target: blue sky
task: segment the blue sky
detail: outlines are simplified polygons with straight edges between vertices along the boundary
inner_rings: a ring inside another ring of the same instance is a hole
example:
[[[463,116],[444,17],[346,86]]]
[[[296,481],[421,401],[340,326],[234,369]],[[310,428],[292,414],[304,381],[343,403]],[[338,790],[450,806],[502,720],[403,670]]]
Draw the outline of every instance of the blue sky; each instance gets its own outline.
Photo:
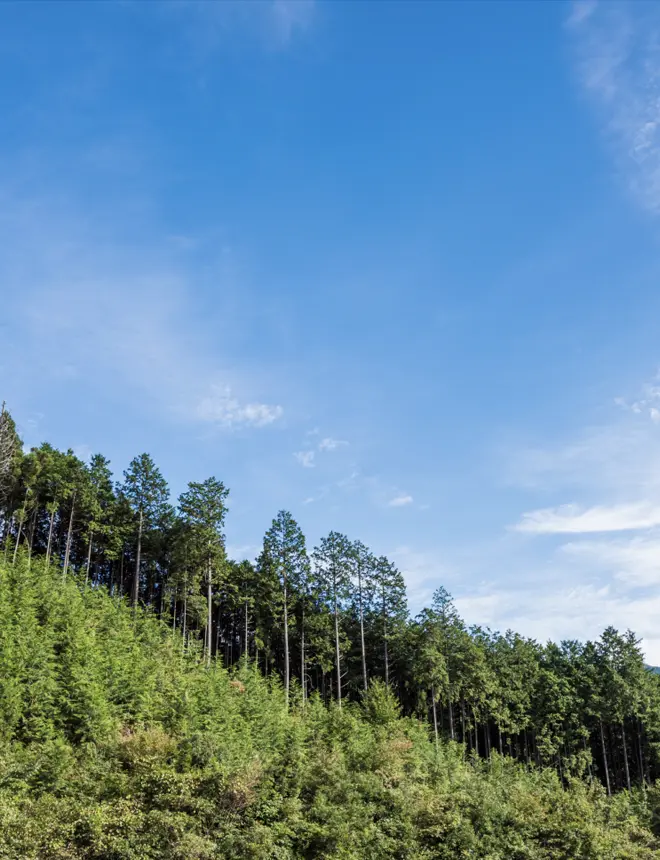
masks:
[[[118,476],[136,452],[151,451],[177,495],[189,481],[215,474],[232,489],[227,535],[231,553],[252,556],[277,509],[289,508],[313,543],[334,528],[391,556],[405,573],[414,611],[444,583],[468,621],[546,638],[595,636],[608,622],[641,633],[650,659],[660,663],[660,11],[656,4],[576,3],[339,3],[278,0],[260,3],[6,3],[0,7],[0,396],[7,400],[29,445],[43,441],[109,456]]]

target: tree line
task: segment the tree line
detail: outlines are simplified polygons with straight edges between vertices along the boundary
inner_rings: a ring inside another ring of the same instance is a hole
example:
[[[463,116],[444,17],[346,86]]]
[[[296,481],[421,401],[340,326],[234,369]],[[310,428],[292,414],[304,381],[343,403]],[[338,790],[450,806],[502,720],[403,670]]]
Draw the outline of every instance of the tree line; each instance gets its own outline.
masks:
[[[279,511],[264,535],[261,550],[254,562],[227,558],[224,532],[229,489],[216,477],[190,483],[173,505],[165,478],[148,453],[135,456],[117,483],[106,458],[95,453],[86,464],[70,450],[63,452],[46,443],[25,452],[9,411],[0,409],[0,548],[6,564],[60,565],[62,578],[74,577],[82,588],[102,588],[137,611],[149,611],[180,634],[181,647],[207,665],[219,663],[228,668],[247,661],[268,677],[281,679],[286,699],[305,703],[311,696],[338,703],[360,699],[376,679],[396,696],[403,712],[426,719],[433,743],[443,738],[463,744],[465,753],[488,761],[494,751],[533,767],[554,766],[563,782],[577,775],[603,784],[608,792],[654,783],[660,767],[660,678],[646,669],[639,642],[631,631],[621,634],[609,626],[596,642],[568,641],[542,644],[509,631],[503,634],[464,623],[445,589],[437,589],[431,605],[413,618],[409,614],[403,577],[391,560],[375,554],[360,541],[333,530],[311,550],[291,512]]]

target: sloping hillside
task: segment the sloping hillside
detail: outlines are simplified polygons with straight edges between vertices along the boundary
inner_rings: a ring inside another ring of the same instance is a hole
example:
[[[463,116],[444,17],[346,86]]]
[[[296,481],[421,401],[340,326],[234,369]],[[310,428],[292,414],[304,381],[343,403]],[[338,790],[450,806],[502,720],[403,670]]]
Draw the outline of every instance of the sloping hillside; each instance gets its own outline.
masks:
[[[382,685],[376,682],[362,704],[325,705],[316,697],[286,706],[281,688],[245,664],[232,675],[215,664],[207,669],[194,647],[184,650],[181,637],[140,609],[134,614],[126,604],[33,558],[31,565],[19,554],[17,563],[0,566],[0,857],[15,860],[115,860],[243,858],[461,858],[593,858],[652,858],[660,845],[651,831],[653,813],[660,811],[658,789],[607,798],[602,787],[578,781],[563,789],[555,771],[530,771],[493,753],[490,764],[465,757],[461,744],[434,744],[426,724],[398,715],[398,706]]]

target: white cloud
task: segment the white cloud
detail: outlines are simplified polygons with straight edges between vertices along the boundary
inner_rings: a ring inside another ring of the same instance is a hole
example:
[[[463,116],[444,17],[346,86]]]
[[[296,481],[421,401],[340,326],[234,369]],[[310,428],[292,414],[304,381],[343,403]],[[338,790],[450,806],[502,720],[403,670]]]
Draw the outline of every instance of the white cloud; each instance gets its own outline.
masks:
[[[606,506],[596,506],[583,510],[575,505],[565,505],[555,508],[548,508],[525,513],[517,524],[513,527],[516,531],[535,534],[554,534],[623,531],[649,528],[660,524],[660,506],[644,502]]]
[[[582,566],[591,569],[611,572],[621,582],[634,587],[647,587],[660,585],[660,536],[638,536],[625,540],[578,541],[567,543],[560,548],[561,552]]]
[[[631,188],[643,205],[654,213],[660,211],[660,52],[657,34],[660,23],[660,8],[655,4],[614,3],[576,5],[568,22],[575,39],[580,81],[585,91],[594,101],[600,113],[606,135],[621,169],[628,175]]]
[[[282,407],[278,405],[271,405],[260,403],[242,403],[232,395],[229,388],[224,389],[214,386],[213,392],[201,400],[197,409],[197,416],[203,421],[212,423],[225,427],[248,426],[261,427],[271,424],[279,419],[283,413]]]
[[[545,572],[542,580],[552,582],[552,588],[544,589],[537,582],[534,587],[518,590],[486,585],[475,594],[456,597],[455,602],[458,610],[469,624],[479,624],[501,630],[510,629],[541,642],[549,640],[597,638],[606,626],[612,624],[620,630],[633,629],[643,640],[642,644],[648,661],[660,665],[660,636],[656,619],[660,616],[660,594],[633,598],[609,586],[590,583],[557,587]]]
[[[314,451],[309,450],[305,451],[294,452],[294,457],[299,461],[300,465],[306,468],[313,468],[315,465],[314,458],[315,460],[315,455]]]
[[[619,397],[615,398],[616,405],[637,415],[646,415],[655,423],[660,422],[660,391],[660,387],[657,383],[659,377],[657,375],[655,381],[643,385],[641,397],[629,403],[623,398]]]
[[[413,496],[405,494],[401,494],[396,496],[389,501],[388,504],[391,507],[400,507],[410,505],[413,501]]]
[[[335,450],[340,447],[348,445],[348,441],[334,439],[330,437],[326,437],[320,441],[318,446],[320,451],[330,451]]]

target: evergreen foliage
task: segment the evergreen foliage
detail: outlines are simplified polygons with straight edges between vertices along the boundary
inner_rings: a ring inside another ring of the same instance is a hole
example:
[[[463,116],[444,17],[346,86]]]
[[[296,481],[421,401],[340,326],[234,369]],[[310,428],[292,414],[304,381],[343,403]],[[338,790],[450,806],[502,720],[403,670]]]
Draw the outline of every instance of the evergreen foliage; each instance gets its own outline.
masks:
[[[332,531],[308,554],[304,534],[289,512],[280,510],[265,535],[257,562],[227,560],[224,533],[228,489],[216,478],[190,483],[173,509],[166,480],[147,453],[135,458],[116,487],[107,460],[97,453],[88,464],[47,444],[24,453],[10,414],[2,407],[0,422],[0,858],[135,860],[143,858],[520,858],[647,858],[660,852],[660,676],[646,667],[635,634],[608,627],[597,642],[538,643],[518,635],[466,627],[446,590],[439,588],[430,607],[410,619],[401,574],[387,558],[377,557],[361,542]]]

